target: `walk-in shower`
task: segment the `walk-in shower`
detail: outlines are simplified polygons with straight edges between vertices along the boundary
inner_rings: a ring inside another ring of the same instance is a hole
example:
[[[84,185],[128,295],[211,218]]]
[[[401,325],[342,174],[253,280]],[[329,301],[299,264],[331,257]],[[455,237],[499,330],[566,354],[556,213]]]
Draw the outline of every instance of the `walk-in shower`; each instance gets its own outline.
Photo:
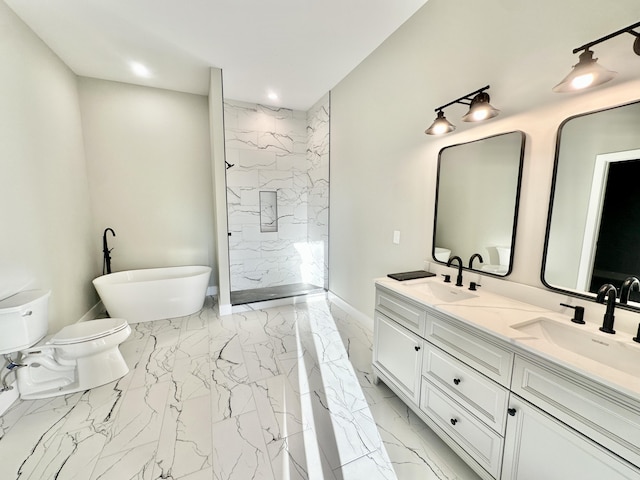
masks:
[[[224,101],[227,202],[229,245],[231,303],[235,305],[325,291],[328,286],[329,159],[329,137],[330,103],[328,94],[306,112],[229,100]]]

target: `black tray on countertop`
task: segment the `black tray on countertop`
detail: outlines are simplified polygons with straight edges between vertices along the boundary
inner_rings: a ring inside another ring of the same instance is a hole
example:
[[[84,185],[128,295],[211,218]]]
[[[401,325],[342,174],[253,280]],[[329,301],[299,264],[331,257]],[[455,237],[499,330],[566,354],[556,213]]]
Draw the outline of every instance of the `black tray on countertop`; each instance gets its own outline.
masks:
[[[395,280],[402,281],[411,280],[430,277],[435,276],[435,274],[424,270],[420,270],[416,271],[405,272],[389,274],[387,276]]]

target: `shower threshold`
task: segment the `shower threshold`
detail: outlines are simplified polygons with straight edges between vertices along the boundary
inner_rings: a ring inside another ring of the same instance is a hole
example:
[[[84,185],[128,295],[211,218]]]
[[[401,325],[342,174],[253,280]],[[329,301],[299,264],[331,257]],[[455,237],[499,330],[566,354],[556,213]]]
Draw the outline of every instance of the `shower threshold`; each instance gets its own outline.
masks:
[[[287,284],[286,285],[260,288],[246,290],[232,291],[230,295],[232,306],[258,302],[280,299],[309,294],[321,293],[325,291],[324,288],[311,284],[305,283]]]

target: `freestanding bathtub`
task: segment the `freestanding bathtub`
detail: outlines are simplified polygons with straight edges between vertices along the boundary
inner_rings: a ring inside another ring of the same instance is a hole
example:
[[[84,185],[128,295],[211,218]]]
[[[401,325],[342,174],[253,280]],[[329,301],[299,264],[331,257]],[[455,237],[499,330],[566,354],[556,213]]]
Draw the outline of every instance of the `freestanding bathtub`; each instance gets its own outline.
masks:
[[[204,302],[211,272],[211,268],[207,266],[180,266],[176,267],[155,268],[125,271],[108,274],[94,279],[93,283],[106,309],[111,317],[125,319],[130,323],[135,323],[190,315],[202,309]]]

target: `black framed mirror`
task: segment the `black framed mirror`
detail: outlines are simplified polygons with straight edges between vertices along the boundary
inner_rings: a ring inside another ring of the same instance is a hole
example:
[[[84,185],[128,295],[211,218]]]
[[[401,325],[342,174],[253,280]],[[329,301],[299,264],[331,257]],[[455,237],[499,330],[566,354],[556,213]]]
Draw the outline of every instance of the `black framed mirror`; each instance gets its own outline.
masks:
[[[459,256],[463,261],[465,268],[496,276],[505,276],[511,273],[512,267],[526,135],[520,131],[513,131],[443,148],[439,153],[436,192],[432,257],[438,262],[446,264],[451,256]],[[481,258],[475,257],[471,266],[471,257],[479,253]]]
[[[570,117],[565,120],[558,129],[556,152],[541,274],[541,280],[547,288],[595,300],[597,289],[608,282],[619,290],[626,277],[640,276],[640,189],[637,182],[640,177],[640,101]],[[640,293],[631,291],[629,307],[640,310]]]

